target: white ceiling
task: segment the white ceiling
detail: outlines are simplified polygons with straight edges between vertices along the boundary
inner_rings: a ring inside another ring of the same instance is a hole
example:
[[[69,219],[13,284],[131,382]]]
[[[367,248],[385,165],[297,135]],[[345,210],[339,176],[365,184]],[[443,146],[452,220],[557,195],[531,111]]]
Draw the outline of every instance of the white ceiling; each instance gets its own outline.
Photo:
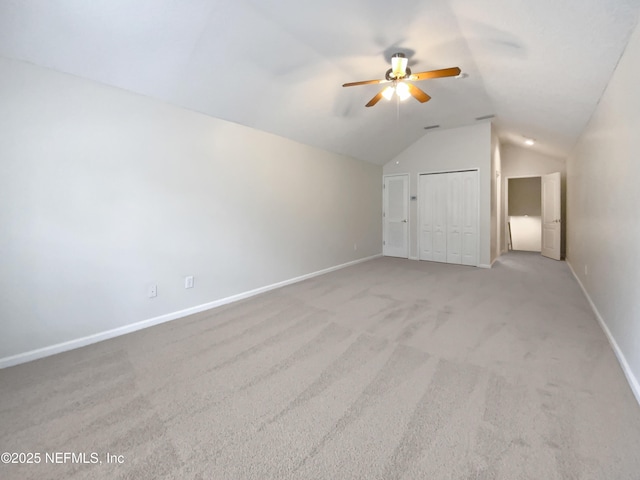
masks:
[[[21,60],[129,90],[214,116],[280,135],[328,150],[383,165],[427,132],[423,128],[437,123],[442,128],[473,124],[476,117],[492,114],[502,140],[520,144],[524,136],[536,138],[539,151],[560,156],[567,155],[592,113],[637,22],[640,0],[326,0],[0,0],[0,55]],[[408,55],[413,72],[459,66],[469,77],[434,79],[417,83],[433,98],[429,103],[382,101],[372,108],[363,107],[381,88],[375,85],[341,88],[344,82],[382,78],[396,50]]]

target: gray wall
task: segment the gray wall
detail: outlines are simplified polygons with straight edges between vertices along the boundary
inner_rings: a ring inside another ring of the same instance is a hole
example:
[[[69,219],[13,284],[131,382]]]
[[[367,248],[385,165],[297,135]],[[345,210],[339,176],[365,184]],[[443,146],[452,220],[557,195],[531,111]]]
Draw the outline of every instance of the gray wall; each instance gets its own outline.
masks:
[[[640,402],[640,293],[640,190],[637,183],[640,177],[640,93],[638,86],[640,75],[640,28],[636,28],[625,51],[595,112],[567,162],[567,232],[568,240],[567,258],[599,314],[630,381]]]
[[[410,195],[417,195],[418,175],[422,173],[451,171],[465,169],[479,169],[480,193],[480,208],[479,231],[480,239],[479,262],[484,267],[490,266],[491,260],[491,154],[491,123],[485,122],[476,125],[430,132],[385,165],[383,170],[383,174],[410,173]],[[418,258],[417,242],[418,232],[417,201],[410,201],[410,258]]]
[[[23,63],[0,58],[0,158],[3,166],[0,176],[0,245],[3,253],[0,274],[0,359],[112,330],[381,253],[381,167],[323,151],[268,134],[158,102],[148,98]],[[186,291],[182,285],[186,275],[195,275],[195,288]],[[158,298],[147,299],[147,285],[158,284]]]

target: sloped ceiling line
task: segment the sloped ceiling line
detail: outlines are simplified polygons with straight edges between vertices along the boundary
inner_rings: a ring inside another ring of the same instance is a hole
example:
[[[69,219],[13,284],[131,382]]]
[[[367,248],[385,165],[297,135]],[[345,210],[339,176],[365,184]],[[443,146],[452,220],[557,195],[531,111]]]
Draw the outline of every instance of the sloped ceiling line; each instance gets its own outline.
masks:
[[[81,0],[22,1],[0,0],[0,55],[121,88],[328,150],[379,164],[384,164],[428,132],[423,127],[436,124],[446,129],[476,122],[475,118],[494,113],[494,122],[503,141],[519,143],[524,135],[537,138],[537,150],[556,156],[566,156],[590,117],[637,22],[640,0],[582,0],[577,8],[572,2],[513,0],[399,0],[391,4],[381,0],[302,2],[295,0],[159,0],[92,2]],[[342,88],[344,82],[381,78],[395,49],[410,54],[411,68],[417,71],[459,66],[469,77],[428,80],[418,85],[433,98],[424,105],[410,99],[401,104],[398,117],[396,103],[384,101],[369,109],[363,106],[378,91],[377,86]]]

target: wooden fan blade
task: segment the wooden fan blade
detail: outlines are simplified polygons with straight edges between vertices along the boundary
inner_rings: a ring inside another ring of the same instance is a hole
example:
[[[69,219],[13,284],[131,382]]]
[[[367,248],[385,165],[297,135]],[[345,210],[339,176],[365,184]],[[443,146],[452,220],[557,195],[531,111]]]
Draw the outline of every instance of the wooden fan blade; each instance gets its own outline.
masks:
[[[407,83],[409,90],[410,94],[417,100],[422,103],[428,102],[431,98],[431,97],[419,88],[412,84],[408,83]]]
[[[371,107],[375,105],[383,96],[383,95],[381,90],[377,95],[372,98],[366,105],[366,107]]]
[[[459,67],[455,67],[443,69],[411,74],[408,79],[413,81],[424,80],[434,78],[448,77],[460,75],[461,71]]]
[[[343,84],[343,87],[347,87],[354,86],[372,84],[377,84],[388,83],[389,81],[385,79],[381,79],[383,80],[374,80],[362,81],[347,83]]]

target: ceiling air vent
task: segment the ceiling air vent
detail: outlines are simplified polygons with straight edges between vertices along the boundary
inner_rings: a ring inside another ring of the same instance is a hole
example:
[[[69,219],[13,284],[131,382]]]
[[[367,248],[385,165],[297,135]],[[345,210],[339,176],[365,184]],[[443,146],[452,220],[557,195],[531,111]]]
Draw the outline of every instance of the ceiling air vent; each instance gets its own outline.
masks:
[[[440,125],[430,125],[432,126],[427,126],[423,128],[426,130],[435,129],[440,127]]]
[[[475,118],[475,120],[479,121],[482,120],[490,119],[495,117],[495,115],[494,114],[490,114],[488,115],[480,116]]]

